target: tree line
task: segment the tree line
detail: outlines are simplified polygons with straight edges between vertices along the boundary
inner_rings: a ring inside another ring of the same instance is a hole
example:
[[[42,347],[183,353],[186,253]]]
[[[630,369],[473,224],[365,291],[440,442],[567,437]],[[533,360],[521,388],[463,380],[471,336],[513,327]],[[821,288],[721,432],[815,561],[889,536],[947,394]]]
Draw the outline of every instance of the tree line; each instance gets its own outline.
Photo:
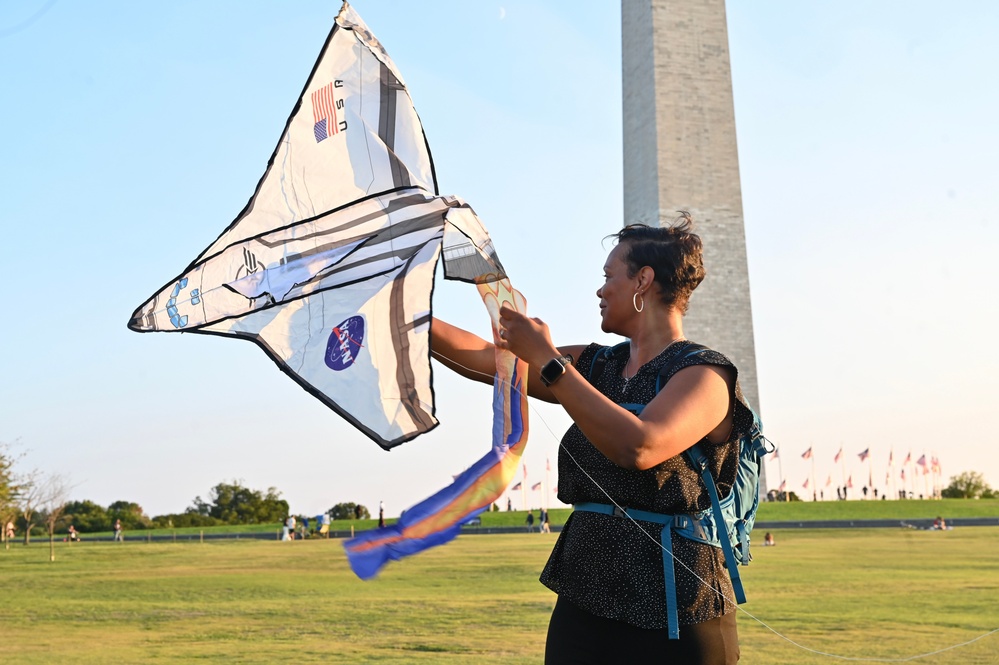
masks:
[[[72,486],[60,474],[45,474],[38,470],[20,471],[18,467],[25,455],[16,450],[16,444],[0,442],[0,538],[9,550],[11,530],[20,536],[25,544],[29,544],[32,536],[48,535],[51,545],[57,533],[62,536],[71,524],[78,533],[91,533],[111,531],[117,521],[127,531],[162,528],[200,527],[281,523],[290,515],[289,504],[275,487],[263,491],[247,487],[239,480],[219,483],[211,488],[206,498],[196,496],[189,507],[182,512],[149,517],[139,503],[120,500],[105,506],[90,500],[68,500]],[[333,519],[370,519],[370,512],[365,506],[351,502],[336,504],[326,512]]]

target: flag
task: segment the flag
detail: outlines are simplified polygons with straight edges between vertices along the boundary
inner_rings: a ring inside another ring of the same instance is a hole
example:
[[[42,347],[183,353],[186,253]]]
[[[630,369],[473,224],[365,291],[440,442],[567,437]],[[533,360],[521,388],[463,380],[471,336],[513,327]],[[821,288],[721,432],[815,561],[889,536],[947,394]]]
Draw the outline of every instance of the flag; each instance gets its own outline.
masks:
[[[858,455],[860,459],[861,462],[865,461],[869,455],[869,448],[867,448]]]
[[[522,486],[522,482],[518,482],[509,489],[514,490],[520,490]]]
[[[558,491],[558,487],[556,486],[554,488],[553,486],[553,491],[557,496]]]
[[[888,462],[889,466],[893,466],[893,450],[890,450],[889,460]]]
[[[832,479],[831,475],[829,475],[826,482],[825,487],[828,487],[832,485]]]
[[[812,456],[812,447],[811,447],[805,451],[802,455],[802,459],[810,459]]]
[[[782,481],[779,488],[779,491],[784,491],[786,488],[786,481]]]
[[[772,459],[775,460],[779,458],[779,449],[775,448],[773,453],[772,455]]]
[[[542,483],[538,482],[531,486],[531,490],[534,491],[541,489]]]
[[[338,118],[337,109],[344,109],[344,99],[335,100],[334,95],[334,88],[335,82],[332,82],[312,93],[311,98],[314,116],[314,133],[317,143],[338,133],[342,128],[346,128],[346,122],[341,124]]]
[[[852,479],[852,475],[848,476],[847,485],[848,488],[852,488],[854,487]]]
[[[523,466],[523,476],[526,481],[527,476],[528,476],[527,472],[526,463],[524,463]]]
[[[904,465],[908,465],[911,461],[911,450],[907,455],[904,462],[903,463]]]
[[[803,484],[803,487],[804,489],[808,489],[809,485],[809,480],[807,477]]]
[[[925,468],[927,463],[925,454],[924,454],[917,460],[916,464],[924,467]]]
[[[836,454],[834,458],[834,463],[838,463],[840,460],[843,452],[843,448],[841,447],[839,451]]]
[[[901,470],[900,477],[901,475],[901,480],[904,481],[906,480],[906,474],[904,466]]]
[[[546,471],[550,472],[551,470],[550,462],[550,458],[546,458]]]

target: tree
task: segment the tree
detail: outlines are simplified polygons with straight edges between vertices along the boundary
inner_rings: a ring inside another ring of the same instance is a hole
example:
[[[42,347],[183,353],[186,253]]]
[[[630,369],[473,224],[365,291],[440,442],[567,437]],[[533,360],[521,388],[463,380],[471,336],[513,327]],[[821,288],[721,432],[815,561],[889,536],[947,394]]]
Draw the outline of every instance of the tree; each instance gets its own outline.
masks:
[[[55,562],[55,549],[54,545],[55,531],[61,519],[68,500],[70,485],[61,475],[53,474],[42,480],[39,498],[48,532],[50,545],[50,562]]]
[[[951,477],[949,486],[940,492],[943,498],[969,498],[973,499],[984,498],[988,498],[993,495],[993,491],[986,482],[983,474],[975,471],[968,471],[960,473],[956,476]]]
[[[124,530],[145,529],[152,527],[151,519],[145,514],[141,506],[137,503],[120,500],[109,505],[107,509],[108,522],[112,523],[116,520],[120,520]]]
[[[38,470],[33,470],[19,477],[19,512],[25,532],[24,545],[29,545],[31,531],[36,522],[37,512],[43,499],[42,492],[43,488],[41,474]]]
[[[230,483],[220,483],[210,490],[210,502],[203,501],[200,496],[196,497],[191,510],[198,514],[215,518],[227,524],[258,524],[280,522],[288,515],[289,507],[287,501],[280,498],[280,492],[274,487],[269,488],[265,493],[242,486],[242,481],[235,480]]]
[[[211,516],[198,513],[196,509],[192,507],[183,513],[168,514],[152,517],[153,526],[157,528],[175,528],[216,526],[224,524],[222,521]]]
[[[10,545],[7,535],[7,523],[12,523],[18,512],[20,490],[14,470],[14,466],[19,457],[13,453],[11,444],[0,442],[0,538],[4,543],[5,549],[9,549]]]
[[[329,509],[329,513],[332,519],[337,520],[370,519],[371,515],[367,507],[351,502],[339,503]]]
[[[89,500],[71,501],[65,505],[64,512],[67,521],[82,533],[88,533],[106,531],[111,528],[111,521],[108,516],[107,511],[104,507]]]

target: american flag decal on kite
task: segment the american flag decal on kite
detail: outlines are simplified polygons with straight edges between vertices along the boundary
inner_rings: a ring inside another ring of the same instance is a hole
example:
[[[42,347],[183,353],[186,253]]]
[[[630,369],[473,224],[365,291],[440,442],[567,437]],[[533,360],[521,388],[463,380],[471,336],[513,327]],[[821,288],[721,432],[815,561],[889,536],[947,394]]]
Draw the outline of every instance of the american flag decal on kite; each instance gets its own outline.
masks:
[[[315,121],[314,132],[317,143],[333,135],[346,128],[346,122],[338,119],[337,109],[343,109],[344,104],[342,99],[334,100],[334,88],[342,86],[342,81],[335,81],[312,93],[311,97]]]

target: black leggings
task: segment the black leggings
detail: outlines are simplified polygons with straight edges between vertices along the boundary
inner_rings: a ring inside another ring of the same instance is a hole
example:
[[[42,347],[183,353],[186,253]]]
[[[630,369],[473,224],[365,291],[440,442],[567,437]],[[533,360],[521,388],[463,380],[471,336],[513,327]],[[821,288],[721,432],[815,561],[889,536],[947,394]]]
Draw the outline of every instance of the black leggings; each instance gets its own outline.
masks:
[[[596,616],[578,608],[565,600],[558,599],[550,621],[546,644],[545,665],[607,665],[643,663],[698,665],[733,665],[739,660],[739,651],[735,612],[701,623],[681,626],[679,640],[669,640],[667,629],[652,630],[639,628],[621,621]]]

